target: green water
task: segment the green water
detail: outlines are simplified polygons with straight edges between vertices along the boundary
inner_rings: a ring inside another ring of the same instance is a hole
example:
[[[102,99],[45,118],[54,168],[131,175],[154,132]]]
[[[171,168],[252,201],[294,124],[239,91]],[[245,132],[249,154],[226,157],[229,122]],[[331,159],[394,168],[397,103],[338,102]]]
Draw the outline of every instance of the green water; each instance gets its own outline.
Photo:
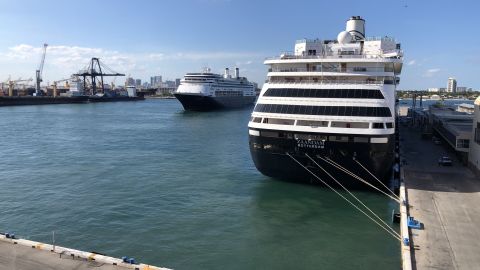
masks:
[[[95,251],[116,257],[129,256],[145,263],[178,269],[400,269],[400,244],[332,192],[320,187],[276,181],[262,175],[255,169],[248,150],[247,125],[251,108],[231,111],[200,113],[184,112],[177,100],[147,100],[142,102],[12,107],[0,107],[0,231],[14,231],[17,235],[38,241],[51,242],[51,233],[55,231],[56,244],[88,251]],[[354,193],[388,222],[394,205],[383,196],[370,192]]]

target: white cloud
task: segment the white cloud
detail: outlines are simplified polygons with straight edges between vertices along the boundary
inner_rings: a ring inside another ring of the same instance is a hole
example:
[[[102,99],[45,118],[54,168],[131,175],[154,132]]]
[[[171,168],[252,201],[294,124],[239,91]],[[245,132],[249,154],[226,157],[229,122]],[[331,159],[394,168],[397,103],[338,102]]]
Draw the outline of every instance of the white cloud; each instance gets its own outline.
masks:
[[[416,60],[415,59],[411,60],[406,64],[410,66],[411,65],[415,65],[416,64]]]
[[[434,69],[429,69],[425,71],[425,73],[421,76],[426,77],[432,77],[436,75],[440,70],[439,68],[432,68]]]
[[[160,52],[156,51],[141,53],[129,53],[101,48],[60,45],[52,45],[47,47],[45,67],[45,73],[48,80],[55,80],[67,77],[74,73],[86,68],[92,57],[98,57],[104,63],[113,70],[121,73],[130,74],[134,77],[146,78],[156,74],[170,72],[170,76],[178,77],[192,70],[183,70],[187,66],[193,68],[205,64],[204,62],[215,63],[214,70],[221,70],[226,66],[245,66],[255,64],[260,64],[264,56],[260,53],[223,51],[211,52]],[[12,76],[30,76],[38,65],[43,49],[42,45],[37,47],[26,44],[19,44],[4,51],[0,51],[0,77],[4,77],[8,74],[12,74]],[[12,65],[16,66],[16,69],[11,69],[4,68]],[[242,70],[246,71],[246,69],[242,67]]]

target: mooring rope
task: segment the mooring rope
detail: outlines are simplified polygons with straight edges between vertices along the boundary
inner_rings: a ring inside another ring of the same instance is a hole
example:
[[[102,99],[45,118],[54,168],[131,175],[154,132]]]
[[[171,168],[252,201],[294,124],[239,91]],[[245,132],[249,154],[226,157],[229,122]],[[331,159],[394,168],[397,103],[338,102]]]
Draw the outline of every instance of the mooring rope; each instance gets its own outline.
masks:
[[[357,160],[358,159],[353,158],[354,161],[358,164],[366,171],[376,180],[388,190],[393,194],[396,196],[394,192],[390,189],[380,180],[372,173]]]
[[[346,201],[355,208],[366,216],[375,223],[392,236],[401,242],[401,238],[397,232],[393,233],[389,230],[385,228],[384,227],[383,225],[373,218],[366,213],[356,205],[336,190],[323,180],[311,171],[300,162],[287,152],[286,155],[287,155],[302,167],[317,179],[323,183],[323,184],[329,188]]]
[[[399,237],[400,237],[400,234],[399,234],[384,221],[372,210],[367,206],[359,199],[352,193],[334,177],[327,171],[321,166],[312,158],[307,154],[304,154],[314,163],[332,179],[350,195],[364,207],[380,221],[389,229]]]
[[[333,166],[340,170],[341,170],[351,176],[369,186],[380,192],[398,203],[402,202],[401,201],[399,197],[389,189],[387,188],[393,195],[393,196],[380,189],[357,175],[345,168],[334,161],[328,158],[325,159],[319,156],[317,157],[319,158]]]

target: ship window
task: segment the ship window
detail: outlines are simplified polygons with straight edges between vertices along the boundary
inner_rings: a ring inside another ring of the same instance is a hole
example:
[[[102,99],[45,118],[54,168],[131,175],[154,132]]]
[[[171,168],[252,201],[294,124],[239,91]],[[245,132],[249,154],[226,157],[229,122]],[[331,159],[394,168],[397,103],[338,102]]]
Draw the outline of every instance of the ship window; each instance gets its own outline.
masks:
[[[347,116],[351,116],[352,114],[352,107],[346,107],[345,110],[345,115]]]
[[[298,120],[297,122],[297,126],[302,126],[319,127],[326,127],[328,126],[328,122],[326,121],[314,121],[302,120]]]
[[[294,105],[270,104],[257,104],[254,110],[255,112],[276,113],[280,114],[281,113],[298,114],[321,115],[353,116],[359,116],[382,117],[391,117],[391,113],[388,107],[363,107],[341,106],[316,106]]]
[[[276,113],[281,113],[281,107],[284,105],[274,105],[273,108],[273,112]]]
[[[278,132],[266,131],[261,131],[261,136],[266,137],[278,137]]]
[[[263,96],[282,97],[300,97],[333,98],[360,98],[379,99],[383,99],[383,96],[380,90],[368,89],[310,89],[280,88],[273,88],[267,90]]]
[[[359,114],[359,109],[361,108],[357,107],[352,107],[352,111],[351,115],[354,116],[360,115]]]
[[[307,106],[306,111],[306,113],[304,114],[311,115],[312,114],[313,108],[315,106]]]
[[[308,106],[299,106],[301,107],[300,110],[300,114],[305,114],[306,110],[306,107]]]
[[[252,122],[257,123],[261,123],[262,118],[260,117],[253,117]]]
[[[287,114],[293,114],[294,108],[294,106],[292,105],[288,105],[287,112]]]
[[[272,109],[273,105],[271,104],[266,104],[266,106],[265,111],[268,112],[272,112]]]
[[[333,107],[329,106],[325,106],[324,109],[324,115],[330,115],[331,113],[331,108]]]
[[[305,90],[307,89],[299,89],[298,92],[298,97],[305,97]]]
[[[392,122],[388,122],[387,124],[386,122],[386,126],[388,129],[393,128],[393,123]]]
[[[340,108],[336,106],[332,106],[331,109],[330,115],[338,115],[339,109]]]
[[[367,113],[367,107],[359,107],[359,111],[358,115],[361,116],[359,115],[364,116],[362,115],[368,116]]]
[[[367,137],[354,137],[354,142],[364,143],[368,143],[369,142],[369,138]]]
[[[373,124],[372,128],[375,129],[382,129],[384,128],[384,124],[382,123],[373,123]]]

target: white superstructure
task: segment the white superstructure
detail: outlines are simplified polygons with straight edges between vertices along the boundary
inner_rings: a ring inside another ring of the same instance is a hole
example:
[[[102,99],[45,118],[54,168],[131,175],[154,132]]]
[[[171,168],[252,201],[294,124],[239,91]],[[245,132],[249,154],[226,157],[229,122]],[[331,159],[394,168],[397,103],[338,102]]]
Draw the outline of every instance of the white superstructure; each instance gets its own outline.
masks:
[[[395,92],[402,66],[403,54],[398,43],[391,37],[381,37],[365,38],[365,21],[356,15],[348,20],[346,30],[339,33],[336,40],[305,39],[296,41],[294,53],[283,53],[278,57],[269,58],[265,62],[268,67],[268,78],[262,89],[249,125],[250,128],[329,134],[353,134],[389,135],[394,133],[395,101]],[[388,136],[370,139],[380,143],[388,141]]]
[[[206,110],[224,107],[238,107],[254,103],[256,97],[254,84],[250,82],[244,77],[240,77],[239,69],[236,67],[233,77],[230,73],[230,69],[226,67],[224,75],[211,73],[209,68],[200,73],[187,73],[181,81],[179,86],[174,94],[182,104],[186,110]]]
[[[176,93],[181,94],[195,94],[212,97],[233,96],[255,96],[255,90],[252,83],[251,83],[244,77],[240,77],[239,69],[235,67],[235,72],[233,78],[228,68],[226,68],[223,76],[209,72],[211,71],[207,67],[202,73],[187,73],[181,81]]]

